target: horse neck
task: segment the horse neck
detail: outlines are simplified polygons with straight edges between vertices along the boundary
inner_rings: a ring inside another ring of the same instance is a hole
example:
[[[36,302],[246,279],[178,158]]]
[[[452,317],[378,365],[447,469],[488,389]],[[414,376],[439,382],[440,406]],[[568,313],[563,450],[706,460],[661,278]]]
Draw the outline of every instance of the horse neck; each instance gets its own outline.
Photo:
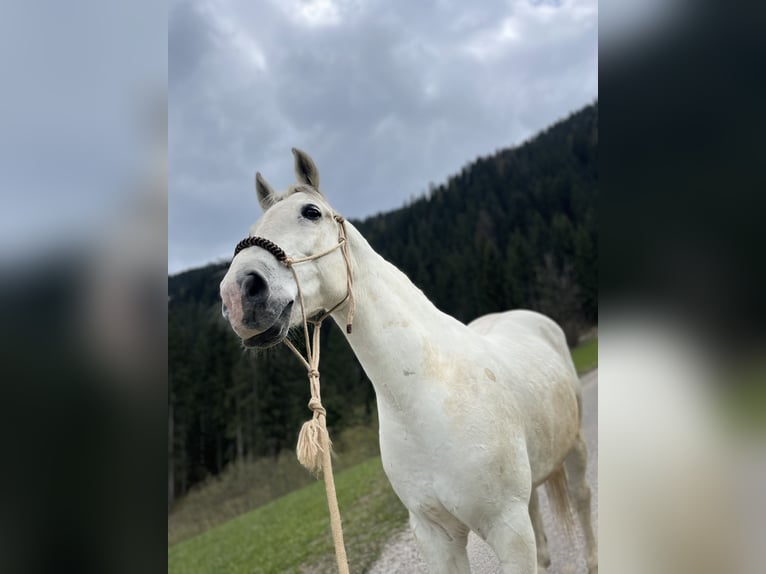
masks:
[[[434,339],[442,338],[457,330],[467,329],[464,325],[452,317],[438,310],[423,293],[398,269],[374,251],[370,245],[354,227],[347,223],[347,230],[354,273],[354,292],[356,304],[352,333],[346,336],[353,350],[375,387],[379,398],[391,393],[396,394],[396,383],[403,380],[403,372],[409,369],[416,370],[422,357],[424,345],[434,345]],[[342,308],[333,313],[334,320],[345,330],[346,308]],[[411,385],[413,381],[407,380],[406,384]]]

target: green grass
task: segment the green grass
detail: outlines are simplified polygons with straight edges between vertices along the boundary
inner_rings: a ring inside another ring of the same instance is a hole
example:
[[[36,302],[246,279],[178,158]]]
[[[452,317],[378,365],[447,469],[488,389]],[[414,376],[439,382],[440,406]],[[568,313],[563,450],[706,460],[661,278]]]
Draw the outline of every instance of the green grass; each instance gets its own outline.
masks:
[[[212,477],[197,485],[174,505],[168,516],[168,546],[172,546],[255,509],[291,492],[315,482],[314,478],[298,463],[294,451],[283,451],[277,458],[269,457],[242,460],[228,465],[220,475]],[[379,454],[377,424],[374,419],[371,425],[349,427],[332,437],[335,456],[333,464],[336,474],[346,468],[350,468]]]
[[[755,437],[761,440],[766,429],[766,363],[762,357],[758,362],[747,362],[728,372],[724,377],[728,384],[722,386],[721,398],[726,422],[730,425],[732,431],[745,440]]]
[[[334,568],[334,554],[323,482],[318,482],[300,489],[194,537],[171,546],[168,551],[168,572],[181,574],[198,573],[233,574],[319,572],[332,572]],[[405,523],[406,511],[392,490],[382,468],[380,458],[376,457],[337,474],[335,478],[350,569],[354,572],[364,572],[375,561],[387,539]]]
[[[571,351],[572,356],[577,372],[581,375],[597,367],[598,365],[598,338],[595,338],[578,346]]]

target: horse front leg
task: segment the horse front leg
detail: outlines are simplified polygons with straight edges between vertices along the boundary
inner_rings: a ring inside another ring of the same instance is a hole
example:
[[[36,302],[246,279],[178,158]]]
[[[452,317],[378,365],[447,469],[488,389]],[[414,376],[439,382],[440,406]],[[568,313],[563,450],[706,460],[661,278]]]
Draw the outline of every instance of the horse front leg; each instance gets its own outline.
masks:
[[[494,550],[501,564],[504,574],[534,574],[545,571],[544,569],[538,570],[538,558],[534,532],[527,502],[518,500],[509,504],[489,522],[486,532],[479,532]]]
[[[470,574],[470,569],[466,547],[469,528],[456,521],[445,524],[437,523],[427,515],[417,513],[410,511],[410,522],[423,557],[431,574]]]

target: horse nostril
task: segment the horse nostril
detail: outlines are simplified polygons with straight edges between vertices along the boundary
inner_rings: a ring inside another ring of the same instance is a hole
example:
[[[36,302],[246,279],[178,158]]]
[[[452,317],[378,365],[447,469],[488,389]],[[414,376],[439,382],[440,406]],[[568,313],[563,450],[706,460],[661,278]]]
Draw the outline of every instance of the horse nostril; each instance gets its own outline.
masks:
[[[245,297],[255,300],[266,298],[265,297],[268,291],[267,285],[265,279],[260,274],[253,272],[249,272],[245,277],[241,283],[241,290]]]

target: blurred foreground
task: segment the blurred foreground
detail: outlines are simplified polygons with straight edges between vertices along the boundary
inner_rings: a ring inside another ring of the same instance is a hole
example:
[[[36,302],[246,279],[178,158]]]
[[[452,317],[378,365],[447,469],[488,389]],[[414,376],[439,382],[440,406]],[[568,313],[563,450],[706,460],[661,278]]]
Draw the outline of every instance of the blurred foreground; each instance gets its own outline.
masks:
[[[0,192],[3,198],[0,227],[0,448],[3,454],[0,490],[0,572],[152,572],[164,569],[164,486],[166,415],[166,311],[167,147],[165,88],[166,64],[166,26],[164,9],[143,1],[121,5],[75,1],[66,3],[4,2],[0,19],[0,64],[4,102],[0,109]]]
[[[603,2],[600,36],[603,165],[600,201],[599,409],[600,559],[602,572],[672,574],[763,572],[766,561],[762,542],[766,523],[766,423],[766,344],[763,252],[764,174],[760,141],[766,128],[763,106],[766,84],[754,65],[766,56],[761,7],[733,8],[721,2],[672,0],[667,2]]]
[[[165,174],[155,172],[133,197],[125,198],[120,214],[106,214],[93,231],[50,236],[44,251],[30,252],[23,262],[4,265],[0,282],[0,398],[0,443],[6,468],[0,475],[0,572],[157,572],[164,551],[163,532],[167,374],[165,237],[166,231]]]

